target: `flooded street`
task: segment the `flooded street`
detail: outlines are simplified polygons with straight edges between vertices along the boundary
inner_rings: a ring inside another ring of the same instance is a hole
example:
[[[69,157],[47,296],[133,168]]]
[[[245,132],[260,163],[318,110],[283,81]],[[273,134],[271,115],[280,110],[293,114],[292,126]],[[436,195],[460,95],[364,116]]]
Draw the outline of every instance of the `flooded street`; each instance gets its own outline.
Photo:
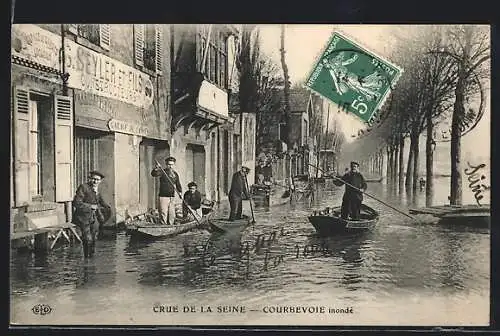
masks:
[[[61,246],[46,256],[14,252],[11,258],[11,322],[43,324],[114,324],[195,325],[232,324],[263,325],[295,324],[312,325],[486,325],[489,320],[490,256],[490,237],[488,229],[442,227],[431,221],[415,222],[365,196],[364,202],[380,212],[381,217],[375,229],[370,232],[325,238],[316,236],[306,217],[312,209],[307,201],[266,209],[256,208],[256,224],[247,228],[241,235],[215,236],[203,231],[192,232],[170,239],[148,243],[131,241],[124,232],[99,240],[95,258],[84,261],[80,244]],[[340,204],[343,188],[328,188],[317,193],[313,208]],[[387,192],[385,184],[370,183],[367,191],[389,203],[407,210],[407,201]],[[328,313],[278,313],[277,307],[285,306],[322,307],[333,310]],[[435,203],[442,204],[446,201],[449,179],[440,179],[435,182],[436,190]],[[31,309],[37,304],[50,305],[52,312],[44,316],[32,314]],[[419,192],[417,203],[425,206],[425,192]],[[464,189],[464,203],[473,203],[468,190]],[[224,312],[223,306],[233,306],[230,313]],[[196,312],[184,313],[191,305]]]

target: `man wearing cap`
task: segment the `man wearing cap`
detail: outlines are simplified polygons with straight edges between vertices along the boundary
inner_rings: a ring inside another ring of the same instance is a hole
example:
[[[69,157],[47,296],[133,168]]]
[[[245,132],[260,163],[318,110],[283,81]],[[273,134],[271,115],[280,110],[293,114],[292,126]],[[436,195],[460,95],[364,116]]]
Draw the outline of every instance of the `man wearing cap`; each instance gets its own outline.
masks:
[[[190,182],[188,185],[188,191],[184,195],[183,200],[184,198],[183,207],[183,217],[186,218],[190,213],[188,206],[196,216],[200,219],[202,215],[201,203],[202,199],[201,193],[197,189],[197,184],[194,182]]]
[[[87,183],[82,184],[78,187],[73,200],[73,216],[72,221],[81,229],[84,254],[85,258],[92,257],[95,252],[95,244],[100,226],[104,224],[111,216],[111,208],[103,199],[101,194],[98,188],[105,175],[97,171],[90,171]]]
[[[234,173],[232,179],[231,187],[229,192],[229,196],[230,210],[229,220],[232,221],[236,219],[241,219],[242,211],[242,199],[249,199],[249,192],[247,188],[247,183],[246,176],[250,170],[247,166],[242,166],[241,170]]]
[[[159,205],[159,209],[162,222],[165,224],[173,225],[176,217],[174,200],[176,195],[176,190],[179,194],[183,191],[180,182],[179,175],[174,171],[173,167],[176,161],[174,157],[170,157],[165,160],[166,164],[165,173],[163,173],[162,168],[158,166],[151,171],[151,175],[154,177],[160,177]]]
[[[350,186],[346,185],[341,208],[341,218],[346,219],[350,216],[354,220],[358,220],[360,217],[360,212],[363,196],[362,191],[364,192],[367,188],[366,182],[363,176],[359,171],[359,164],[354,161],[350,163],[351,170],[345,173],[342,177],[338,176],[338,180],[333,181],[335,185],[340,186],[345,182],[360,190],[355,189]]]

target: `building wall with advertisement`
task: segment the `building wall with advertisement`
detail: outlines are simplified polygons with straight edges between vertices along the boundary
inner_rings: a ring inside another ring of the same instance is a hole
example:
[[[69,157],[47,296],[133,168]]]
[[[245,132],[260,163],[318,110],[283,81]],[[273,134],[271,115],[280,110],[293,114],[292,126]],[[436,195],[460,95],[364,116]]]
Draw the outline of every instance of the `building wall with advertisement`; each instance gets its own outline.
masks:
[[[100,187],[104,198],[111,204],[115,214],[108,224],[112,225],[130,215],[156,205],[157,183],[149,174],[154,165],[155,158],[161,160],[168,155],[170,132],[170,69],[168,55],[170,39],[168,25],[148,25],[68,24],[64,25],[14,25],[12,31],[13,89],[21,84],[43,89],[53,95],[62,91],[62,77],[49,71],[66,72],[69,76],[67,80],[68,91],[65,96],[70,105],[58,104],[67,108],[70,120],[64,120],[71,126],[71,135],[60,131],[66,138],[59,137],[55,144],[66,144],[69,157],[60,162],[60,174],[54,178],[56,187],[59,182],[66,184],[68,192],[61,198],[66,202],[70,201],[77,186],[85,182],[89,171],[95,169],[102,171],[106,176]],[[43,149],[41,157],[58,157],[57,150]],[[50,189],[44,188],[44,197],[50,197]],[[41,74],[32,68],[47,70]],[[21,143],[14,138],[14,146]],[[38,108],[43,108],[46,104],[42,102]]]

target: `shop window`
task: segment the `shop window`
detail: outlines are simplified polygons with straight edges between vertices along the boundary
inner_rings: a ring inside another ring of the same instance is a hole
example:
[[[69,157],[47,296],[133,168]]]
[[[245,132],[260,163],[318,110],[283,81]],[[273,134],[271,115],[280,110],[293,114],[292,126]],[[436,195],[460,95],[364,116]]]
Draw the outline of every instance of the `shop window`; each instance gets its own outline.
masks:
[[[106,50],[110,50],[110,24],[70,24],[69,27],[69,31],[75,34],[80,37],[85,39],[91,43],[100,46]]]
[[[207,79],[221,88],[227,88],[228,76],[228,35],[218,27],[213,25],[199,25],[197,35],[197,57],[200,71],[205,74]]]
[[[163,63],[163,39],[162,26],[155,24],[134,24],[134,50],[135,62],[136,64],[156,73],[161,75]]]

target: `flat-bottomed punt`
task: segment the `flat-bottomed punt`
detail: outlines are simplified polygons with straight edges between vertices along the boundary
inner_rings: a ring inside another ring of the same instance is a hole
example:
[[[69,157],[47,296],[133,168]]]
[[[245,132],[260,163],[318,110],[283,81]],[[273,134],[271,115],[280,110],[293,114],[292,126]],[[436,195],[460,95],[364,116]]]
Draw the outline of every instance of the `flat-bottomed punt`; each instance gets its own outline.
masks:
[[[412,208],[408,210],[412,214],[420,214],[431,215],[439,219],[438,223],[448,225],[464,225],[473,227],[490,228],[490,221],[491,213],[489,204],[480,206],[478,205],[471,204],[469,205],[445,205],[420,208]]]
[[[203,217],[196,220],[192,217],[192,215],[185,219],[176,219],[174,225],[167,225],[161,224],[160,219],[158,214],[145,214],[134,217],[131,222],[127,224],[127,232],[131,237],[132,239],[147,240],[160,239],[174,236],[198,229],[208,229],[209,227],[208,222],[213,212],[212,206],[206,207],[202,207],[203,213]]]
[[[341,206],[330,208],[328,207],[323,210],[314,212],[308,219],[319,235],[333,235],[337,233],[371,230],[376,224],[378,222],[379,216],[378,212],[363,203],[361,206],[360,218],[359,220],[345,219],[341,218]]]
[[[227,219],[212,219],[208,220],[208,224],[212,232],[217,233],[233,233],[238,234],[245,230],[252,222],[250,218],[244,216],[243,218],[232,221],[230,221]]]

